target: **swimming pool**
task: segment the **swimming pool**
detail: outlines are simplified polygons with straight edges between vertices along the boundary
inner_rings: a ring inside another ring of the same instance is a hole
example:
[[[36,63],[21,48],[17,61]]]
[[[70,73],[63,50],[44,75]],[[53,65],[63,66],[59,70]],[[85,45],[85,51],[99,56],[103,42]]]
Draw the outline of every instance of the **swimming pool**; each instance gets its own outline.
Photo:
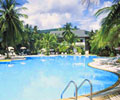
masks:
[[[97,58],[97,56],[87,56],[89,57],[83,56],[53,56],[55,57],[49,56],[50,57],[43,56],[45,57],[27,57],[26,60],[15,61],[7,62],[0,62],[0,100],[56,100],[60,99],[60,95],[63,90],[70,80],[74,80],[77,84],[78,85],[86,78],[90,80],[93,84],[93,90],[94,92],[102,90],[109,87],[114,84],[118,80],[118,76],[110,72],[104,71],[90,67],[89,68],[88,63],[93,61],[94,58]],[[80,95],[89,93],[89,88],[90,88],[88,83],[87,83],[78,91]],[[74,86],[71,85],[71,86],[66,92],[64,96],[65,98],[74,96]]]

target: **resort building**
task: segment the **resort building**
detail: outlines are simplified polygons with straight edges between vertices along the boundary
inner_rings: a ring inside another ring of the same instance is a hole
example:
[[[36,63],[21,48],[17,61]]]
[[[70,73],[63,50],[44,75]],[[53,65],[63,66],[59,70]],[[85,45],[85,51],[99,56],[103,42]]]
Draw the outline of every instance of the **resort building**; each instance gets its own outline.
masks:
[[[89,38],[89,32],[84,30],[71,30],[71,32],[75,34],[76,38],[78,38],[78,41],[76,42],[76,46],[79,46],[84,48],[84,50],[89,50],[89,43],[87,42]],[[58,36],[59,41],[62,41],[63,39],[63,35],[61,34],[65,31],[51,31],[50,34],[54,34]]]

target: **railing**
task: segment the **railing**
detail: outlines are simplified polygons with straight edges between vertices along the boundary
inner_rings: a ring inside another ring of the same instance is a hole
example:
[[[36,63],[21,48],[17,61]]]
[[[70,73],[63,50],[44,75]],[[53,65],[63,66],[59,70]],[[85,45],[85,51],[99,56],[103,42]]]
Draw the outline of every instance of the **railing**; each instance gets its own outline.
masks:
[[[93,88],[91,81],[87,79],[86,79],[78,86],[77,91],[78,93],[78,91],[86,81],[87,82],[90,84],[90,100],[92,100],[92,96]],[[74,92],[74,94],[75,94],[75,93]]]
[[[90,100],[92,100],[92,96],[93,88],[91,81],[87,79],[86,79],[77,87],[76,83],[74,81],[70,81],[63,91],[61,95],[61,99],[63,99],[63,95],[70,85],[72,82],[75,87],[75,91],[74,96],[75,96],[75,100],[77,100],[78,91],[82,86],[85,82],[88,82],[90,86]]]
[[[77,100],[77,86],[75,82],[74,81],[70,81],[63,91],[61,95],[61,99],[63,99],[63,95],[70,85],[72,82],[75,87],[75,100]]]

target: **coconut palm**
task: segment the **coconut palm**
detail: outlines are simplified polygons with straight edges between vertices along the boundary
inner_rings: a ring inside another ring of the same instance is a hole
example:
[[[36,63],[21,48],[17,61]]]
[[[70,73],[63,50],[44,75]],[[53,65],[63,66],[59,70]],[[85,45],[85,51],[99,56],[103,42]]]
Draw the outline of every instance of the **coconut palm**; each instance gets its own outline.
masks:
[[[0,28],[1,26],[0,32],[2,35],[3,40],[5,44],[5,47],[8,48],[8,46],[14,46],[19,42],[22,40],[24,26],[23,28],[23,22],[18,18],[23,17],[27,18],[27,15],[23,14],[20,13],[21,10],[25,10],[27,8],[21,7],[17,8],[17,5],[20,5],[14,0],[0,0]],[[8,49],[7,52],[7,58],[9,57],[8,54]]]

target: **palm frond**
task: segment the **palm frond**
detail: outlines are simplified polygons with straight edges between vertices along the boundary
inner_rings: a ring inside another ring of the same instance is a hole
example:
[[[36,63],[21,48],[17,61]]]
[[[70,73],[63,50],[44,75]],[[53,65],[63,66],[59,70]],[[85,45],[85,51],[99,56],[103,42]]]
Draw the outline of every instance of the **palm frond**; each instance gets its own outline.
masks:
[[[28,18],[29,17],[25,14],[22,14],[18,13],[17,15],[20,17]]]
[[[106,7],[104,8],[103,8],[99,10],[95,13],[95,17],[96,15],[97,17],[102,14],[107,13],[112,10],[112,7]]]
[[[27,8],[25,7],[22,7],[18,8],[14,11],[18,12],[22,10],[27,10]]]

